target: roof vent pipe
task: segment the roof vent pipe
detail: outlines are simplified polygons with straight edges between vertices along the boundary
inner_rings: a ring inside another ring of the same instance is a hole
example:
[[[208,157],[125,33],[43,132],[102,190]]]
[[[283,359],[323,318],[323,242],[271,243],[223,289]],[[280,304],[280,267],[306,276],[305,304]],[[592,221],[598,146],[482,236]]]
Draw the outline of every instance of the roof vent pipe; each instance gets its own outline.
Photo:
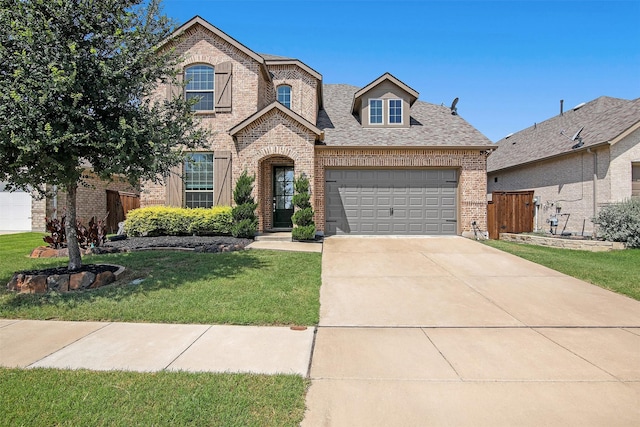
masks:
[[[561,99],[560,102],[560,114],[562,117],[563,113],[563,106],[564,100]]]

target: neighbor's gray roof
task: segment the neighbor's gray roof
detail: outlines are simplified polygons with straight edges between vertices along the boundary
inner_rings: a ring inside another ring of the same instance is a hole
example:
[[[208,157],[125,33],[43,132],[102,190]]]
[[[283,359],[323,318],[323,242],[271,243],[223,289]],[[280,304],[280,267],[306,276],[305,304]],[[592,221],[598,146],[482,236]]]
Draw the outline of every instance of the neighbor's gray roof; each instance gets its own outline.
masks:
[[[575,108],[502,139],[496,143],[499,149],[490,155],[487,160],[487,170],[490,172],[570,153],[609,142],[640,121],[640,98],[632,101],[628,100],[603,96],[589,102],[577,109]],[[582,146],[572,149],[579,141],[570,139],[581,129]]]
[[[275,55],[264,53],[259,53],[259,55],[263,57],[266,60],[294,60],[294,58],[287,57]]]
[[[405,146],[414,147],[432,146],[441,147],[464,147],[468,146],[481,147],[492,146],[490,140],[461,117],[452,115],[450,108],[420,101],[415,102],[411,109],[411,126],[407,128],[366,128],[362,127],[357,117],[352,114],[351,109],[354,95],[360,88],[351,85],[335,84],[325,84],[323,88],[324,98],[324,104],[319,113],[317,126],[326,133],[324,141],[327,146],[367,146],[378,147],[382,146],[399,147]]]

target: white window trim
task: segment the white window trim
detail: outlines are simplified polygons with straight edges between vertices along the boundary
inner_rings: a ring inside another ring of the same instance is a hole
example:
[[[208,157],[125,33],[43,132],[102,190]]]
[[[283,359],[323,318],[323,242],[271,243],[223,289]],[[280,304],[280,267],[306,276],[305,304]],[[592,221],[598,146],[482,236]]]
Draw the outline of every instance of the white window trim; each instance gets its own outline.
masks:
[[[378,98],[372,98],[368,100],[369,105],[368,116],[368,124],[371,126],[384,126],[385,124],[385,104],[384,99]],[[371,119],[372,115],[372,107],[371,105],[373,101],[380,101],[382,105],[381,104],[381,109],[382,119],[380,123],[372,123]]]
[[[283,103],[278,100],[281,104],[290,109],[292,108],[293,100],[293,88],[290,84],[284,83],[279,85],[276,88],[276,98],[280,97],[279,96],[278,90],[282,87],[288,87],[289,89],[289,106],[287,106]]]
[[[186,177],[187,173],[186,168],[186,163],[188,160],[183,161],[183,207],[193,208],[188,206],[187,205],[187,193],[212,193],[212,207],[215,206],[215,153],[212,151],[195,151],[190,153],[187,155],[199,154],[212,155],[212,163],[213,167],[212,178],[212,190],[188,190],[187,188]]]
[[[402,99],[398,98],[387,99],[388,120],[389,120],[388,126],[396,126],[403,125],[404,123],[404,104]],[[391,101],[399,101],[400,103],[400,122],[392,123],[390,122],[391,116]]]
[[[213,99],[213,109],[209,110],[192,110],[193,113],[198,114],[210,114],[215,112],[215,68],[213,65],[206,63],[195,63],[189,65],[184,68],[183,72],[185,82],[184,91],[184,99],[187,100],[187,94],[191,92],[197,93],[198,92],[211,92]],[[213,70],[214,82],[213,90],[209,91],[210,90],[188,90],[186,86],[188,80],[186,77],[188,69],[197,66],[205,66],[209,67]]]

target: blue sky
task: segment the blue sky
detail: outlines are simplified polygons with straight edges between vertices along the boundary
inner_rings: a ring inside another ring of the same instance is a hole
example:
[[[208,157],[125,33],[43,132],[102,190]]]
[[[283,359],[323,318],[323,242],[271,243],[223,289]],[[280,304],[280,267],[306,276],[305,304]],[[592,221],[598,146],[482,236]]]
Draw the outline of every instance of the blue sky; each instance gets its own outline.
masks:
[[[420,101],[449,105],[459,96],[458,113],[493,141],[559,114],[560,99],[564,99],[565,110],[603,95],[629,99],[640,98],[640,1],[425,1],[381,1],[291,0],[287,1],[163,0],[164,13],[180,24],[198,15],[258,53],[266,53],[297,58],[322,74],[325,83],[342,83],[363,86],[388,71],[420,93]]]

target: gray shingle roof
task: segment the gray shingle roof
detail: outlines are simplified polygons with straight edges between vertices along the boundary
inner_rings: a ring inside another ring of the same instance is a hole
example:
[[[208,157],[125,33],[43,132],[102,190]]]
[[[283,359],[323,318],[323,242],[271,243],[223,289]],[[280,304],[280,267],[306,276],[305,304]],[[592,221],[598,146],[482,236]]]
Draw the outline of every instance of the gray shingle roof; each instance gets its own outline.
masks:
[[[640,98],[632,101],[628,100],[603,96],[589,102],[577,109],[572,109],[552,118],[497,141],[498,149],[487,158],[487,170],[490,172],[573,152],[577,149],[583,149],[611,141],[632,126],[640,121]],[[579,142],[570,138],[583,127],[579,135],[582,139],[583,145],[575,149],[571,148]]]
[[[360,88],[354,86],[341,84],[325,84],[323,88],[324,98],[324,105],[319,114],[317,126],[325,132],[325,142],[327,146],[388,146],[392,147],[445,146],[457,147],[474,146],[481,147],[493,145],[489,139],[459,116],[452,115],[449,108],[420,101],[415,102],[411,110],[411,126],[407,128],[363,128],[357,117],[352,114],[351,109],[354,95]]]
[[[286,57],[275,55],[264,53],[259,53],[259,55],[263,57],[266,60],[292,60],[295,58]]]

